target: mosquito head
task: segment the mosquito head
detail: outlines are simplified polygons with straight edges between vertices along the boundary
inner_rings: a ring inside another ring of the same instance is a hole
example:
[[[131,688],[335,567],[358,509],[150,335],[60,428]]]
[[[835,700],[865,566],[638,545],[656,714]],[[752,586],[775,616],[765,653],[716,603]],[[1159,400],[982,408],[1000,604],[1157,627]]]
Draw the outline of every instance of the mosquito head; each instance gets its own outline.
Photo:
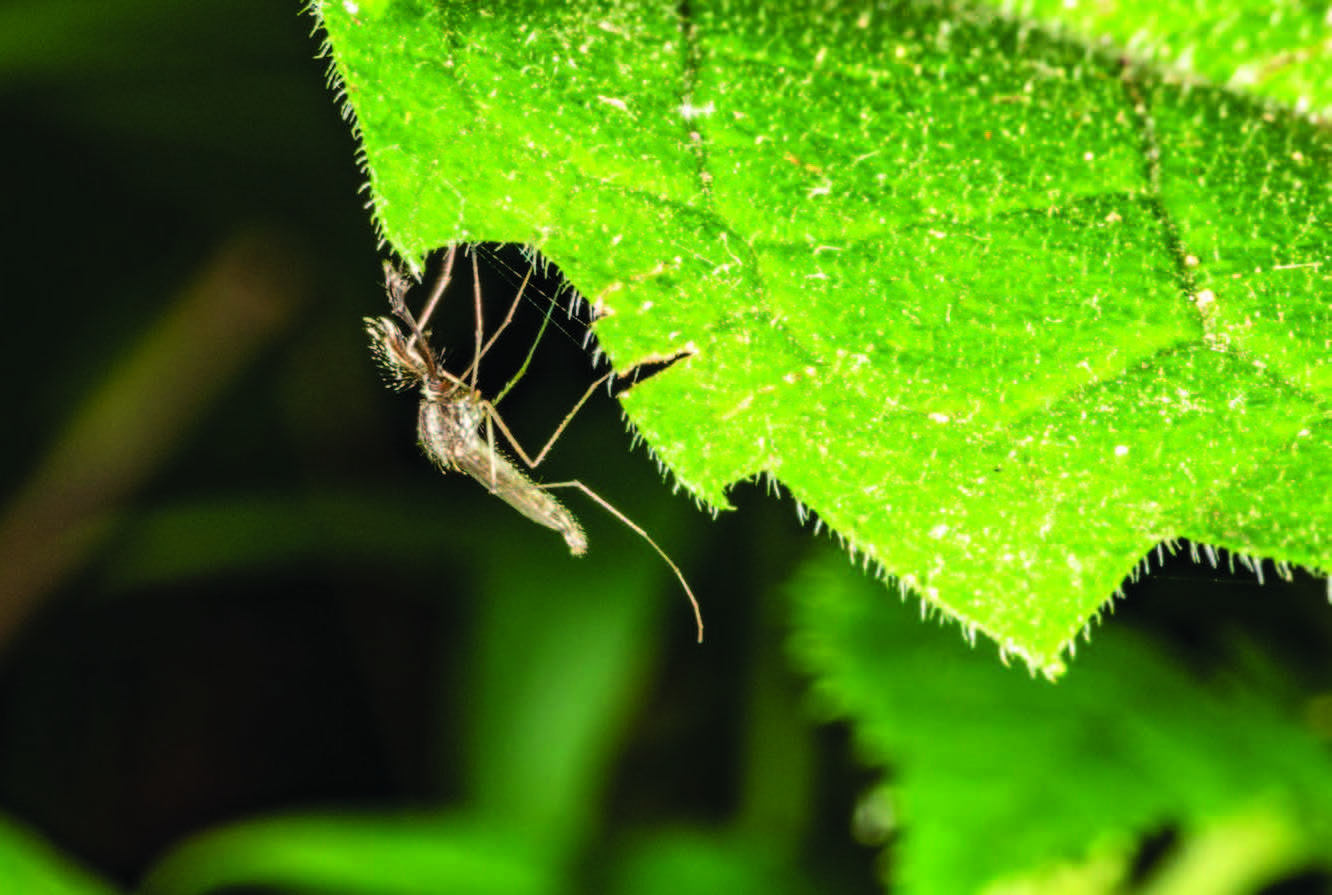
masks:
[[[384,370],[392,387],[399,389],[409,388],[429,378],[434,365],[433,359],[422,353],[423,344],[409,344],[399,327],[392,319],[385,317],[376,317],[364,319],[366,332],[370,339],[372,352]]]

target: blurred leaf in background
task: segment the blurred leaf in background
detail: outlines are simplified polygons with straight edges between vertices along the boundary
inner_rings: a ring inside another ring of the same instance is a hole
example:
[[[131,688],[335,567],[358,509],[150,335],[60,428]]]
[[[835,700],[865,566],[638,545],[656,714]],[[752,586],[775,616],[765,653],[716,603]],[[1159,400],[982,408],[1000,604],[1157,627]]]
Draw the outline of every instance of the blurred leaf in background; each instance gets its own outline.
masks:
[[[1242,632],[1219,648],[1227,670],[1198,668],[1170,645],[1119,623],[1105,627],[1079,657],[1078,671],[1056,687],[1046,686],[1023,672],[998,666],[981,653],[957,651],[950,625],[923,624],[906,606],[885,602],[871,582],[845,574],[830,555],[810,563],[788,584],[796,603],[794,656],[816,678],[819,703],[831,716],[851,718],[866,756],[895,770],[882,795],[898,816],[904,839],[891,877],[904,892],[977,892],[996,881],[1031,874],[1058,860],[1118,857],[1119,872],[1089,891],[1114,892],[1127,880],[1140,836],[1162,830],[1178,830],[1182,864],[1195,844],[1230,823],[1228,875],[1206,865],[1192,868],[1181,891],[1214,891],[1213,884],[1255,883],[1326,855],[1332,839],[1332,761],[1323,732],[1310,729],[1300,710],[1311,708],[1271,685],[1285,673]]]

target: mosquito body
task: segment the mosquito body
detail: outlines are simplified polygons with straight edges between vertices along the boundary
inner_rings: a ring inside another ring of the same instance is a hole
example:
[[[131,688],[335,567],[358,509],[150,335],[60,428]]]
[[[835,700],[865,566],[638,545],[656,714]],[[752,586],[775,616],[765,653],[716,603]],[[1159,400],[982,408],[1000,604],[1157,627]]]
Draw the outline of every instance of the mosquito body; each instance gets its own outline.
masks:
[[[525,464],[533,469],[542,461],[573,416],[611,374],[607,373],[593,384],[564,419],[535,459],[529,457],[511,434],[492,402],[485,399],[475,385],[480,361],[512,318],[528,281],[524,280],[505,320],[484,345],[479,283],[474,288],[476,323],[474,360],[461,377],[445,370],[427,342],[424,329],[449,280],[456,248],[450,249],[440,278],[418,321],[405,306],[411,280],[388,264],[384,267],[391,310],[405,330],[389,317],[365,318],[373,350],[399,388],[419,387],[421,401],[418,417],[418,436],[425,453],[444,471],[461,470],[530,519],[561,534],[573,555],[583,555],[589,542],[574,515],[547,492],[550,488],[571,487],[582,491],[647,541],[675,573],[693,607],[701,643],[703,626],[698,603],[679,569],[647,533],[580,481],[538,484],[496,448],[494,434],[497,428]],[[502,397],[526,369],[526,362],[498,397]]]
[[[419,384],[421,399],[418,416],[418,436],[425,453],[444,471],[457,470],[466,473],[531,520],[560,532],[574,556],[586,553],[587,538],[571,513],[495,448],[491,423],[497,411],[473,386],[441,369],[405,306],[406,281],[392,268],[385,268],[394,313],[403,318],[416,339],[409,338],[390,318],[367,318],[366,325],[376,352],[399,385]]]

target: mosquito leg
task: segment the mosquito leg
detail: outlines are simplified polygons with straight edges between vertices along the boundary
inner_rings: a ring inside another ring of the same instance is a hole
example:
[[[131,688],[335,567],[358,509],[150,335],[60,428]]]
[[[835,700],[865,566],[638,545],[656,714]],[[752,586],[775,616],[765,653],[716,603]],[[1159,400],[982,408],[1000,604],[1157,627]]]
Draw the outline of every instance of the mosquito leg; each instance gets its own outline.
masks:
[[[482,346],[474,363],[479,365],[480,360],[491,348],[502,333],[512,321],[521,301],[532,274],[533,269],[530,266],[504,319],[486,343]],[[505,389],[505,393],[527,368],[527,361]],[[544,331],[546,323],[549,319],[549,312],[542,325],[541,330],[538,334],[536,342],[540,341],[541,335]],[[536,347],[535,342],[527,360],[529,360]],[[464,373],[465,377],[470,373],[470,369]],[[495,403],[499,403],[497,398]]]
[[[495,398],[492,404],[498,404],[511,389],[525,374],[529,366],[550,321],[553,304],[552,299],[552,306],[547,308],[540,327],[531,347],[521,366]]]
[[[574,416],[590,398],[596,389],[613,376],[613,369],[597,379],[587,390],[565,417],[534,459],[528,455],[503,421],[491,403],[487,402],[486,407],[487,420],[492,422],[500,430],[509,444],[528,467],[535,469],[544,459]]]
[[[539,486],[544,489],[565,488],[578,488],[646,541],[670,567],[680,582],[692,606],[695,615],[699,643],[703,638],[703,625],[700,608],[695,596],[679,568],[656,542],[644,530],[589,487],[578,481],[556,483],[543,483]],[[604,375],[593,384],[565,418],[535,460],[529,457],[492,405],[486,403],[487,431],[487,442],[491,447],[490,456],[494,457],[496,453],[493,449],[493,427],[499,429],[509,444],[523,461],[531,468],[535,468],[543,459],[572,418],[596,389],[612,375],[613,371]]]
[[[470,380],[474,389],[477,372],[481,360],[512,321],[530,280],[534,267],[529,267],[504,319],[483,345],[478,345],[478,351],[471,366],[462,374]],[[550,319],[551,308],[547,308],[543,321],[531,348],[519,369],[499,393],[492,403],[497,405],[526,372],[543,336]],[[480,297],[478,284],[476,288],[476,299],[479,307]]]
[[[695,617],[699,644],[703,641],[703,622],[699,605],[693,592],[679,568],[656,542],[639,526],[586,485],[577,480],[565,482],[541,484],[544,489],[565,488],[576,488],[592,499],[646,541],[672,570],[683,588],[691,604]]]
[[[484,324],[481,293],[477,257],[477,249],[474,244],[469,252],[471,259],[473,283],[475,329],[474,334],[474,348],[473,359],[466,371],[462,374],[462,378],[467,379],[472,390],[477,391],[477,379],[482,349],[482,345],[484,334]]]
[[[443,268],[434,288],[419,318],[419,329],[424,330],[434,312],[437,305],[450,282],[457,248],[456,244],[449,247],[446,254]],[[408,341],[409,349],[416,337],[414,333],[413,339]],[[425,341],[423,336],[420,341]]]

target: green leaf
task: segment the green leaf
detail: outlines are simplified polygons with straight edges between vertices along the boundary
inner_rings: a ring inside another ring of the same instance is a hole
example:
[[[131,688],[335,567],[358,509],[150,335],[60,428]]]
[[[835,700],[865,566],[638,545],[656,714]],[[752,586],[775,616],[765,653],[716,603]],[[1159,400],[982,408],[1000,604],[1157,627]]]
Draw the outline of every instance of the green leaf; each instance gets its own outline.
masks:
[[[1256,96],[1275,99],[1293,108],[1315,112],[1326,118],[1332,115],[1332,17],[1327,7],[1311,4],[1238,3],[1185,0],[1150,3],[1070,3],[1065,0],[1025,0],[1020,4],[1023,16],[1064,27],[1085,38],[1112,41],[1131,48],[1136,58],[1162,63],[1170,79],[1226,84]]]
[[[28,895],[110,895],[117,890],[108,883],[93,876],[32,832],[10,819],[0,815],[0,891]]]
[[[458,239],[524,242],[539,247],[604,314],[595,332],[617,368],[683,353],[691,355],[623,397],[632,425],[693,496],[722,508],[731,483],[770,474],[875,566],[1045,673],[1057,673],[1072,642],[1153,546],[1183,538],[1311,567],[1332,567],[1329,415],[1332,257],[1332,141],[1312,122],[1221,88],[1172,81],[980,6],[896,2],[869,9],[841,4],[692,3],[684,20],[675,4],[506,4],[496,9],[398,0],[364,8],[349,2],[316,4],[361,133],[377,223],[390,244],[409,259]],[[1229,38],[1219,27],[1192,44]]]
[[[957,648],[951,631],[920,623],[909,608],[884,599],[876,584],[847,570],[830,552],[809,564],[791,584],[798,633],[790,643],[796,660],[816,676],[816,696],[827,715],[851,720],[866,760],[892,769],[890,797],[904,830],[894,849],[893,876],[902,892],[970,893],[1001,880],[1035,873],[1063,861],[1100,863],[1117,852],[1124,867],[1137,837],[1171,826],[1213,841],[1245,840],[1217,878],[1242,879],[1247,870],[1291,870],[1332,848],[1332,764],[1322,743],[1296,719],[1273,707],[1281,701],[1237,676],[1203,681],[1156,643],[1124,626],[1109,626],[1080,657],[1077,671],[1056,686]],[[1204,886],[1181,891],[1218,891]]]
[[[655,835],[631,840],[609,869],[606,891],[628,895],[672,895],[684,892],[705,893],[712,892],[736,895],[800,895],[822,891],[816,883],[804,877],[784,860],[782,852],[759,838],[749,838],[712,831],[706,832],[666,831]]]
[[[158,865],[141,889],[150,895],[183,895],[245,885],[281,886],[296,891],[408,895],[442,892],[515,894],[555,892],[558,888],[556,866],[544,849],[521,835],[465,817],[351,817],[333,814],[270,818],[234,824],[187,840]]]

